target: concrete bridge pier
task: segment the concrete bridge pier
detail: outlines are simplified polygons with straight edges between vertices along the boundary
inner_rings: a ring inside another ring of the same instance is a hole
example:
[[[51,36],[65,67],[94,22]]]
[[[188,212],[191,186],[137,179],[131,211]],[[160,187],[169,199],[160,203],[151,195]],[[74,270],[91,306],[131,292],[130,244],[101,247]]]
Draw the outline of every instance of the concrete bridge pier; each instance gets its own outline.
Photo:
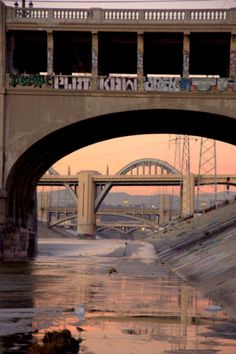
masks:
[[[5,234],[6,216],[6,200],[7,194],[5,190],[1,189],[0,190],[0,257],[3,258],[4,248],[4,238]]]
[[[167,224],[170,220],[170,199],[169,195],[161,194],[160,203],[160,208],[159,221],[159,225],[163,225]]]
[[[32,199],[32,207],[29,211],[27,215],[23,217],[19,215],[19,217],[7,216],[7,193],[4,189],[0,189],[0,259],[4,260],[17,259],[28,259],[36,256],[37,252],[37,220],[36,197],[36,193],[33,201]]]
[[[80,171],[78,179],[79,179],[78,198],[78,207],[77,230],[78,236],[83,238],[86,237],[92,238],[95,237],[96,223],[95,203],[96,191],[96,187],[93,178],[94,174],[99,174],[95,171]]]
[[[6,200],[7,194],[5,190],[1,189],[0,190],[0,225],[5,223],[6,219]]]
[[[183,177],[183,184],[181,193],[182,197],[182,216],[184,217],[193,215],[195,210],[194,203],[195,198],[194,197],[194,191],[195,185],[194,174],[191,174],[191,173]]]

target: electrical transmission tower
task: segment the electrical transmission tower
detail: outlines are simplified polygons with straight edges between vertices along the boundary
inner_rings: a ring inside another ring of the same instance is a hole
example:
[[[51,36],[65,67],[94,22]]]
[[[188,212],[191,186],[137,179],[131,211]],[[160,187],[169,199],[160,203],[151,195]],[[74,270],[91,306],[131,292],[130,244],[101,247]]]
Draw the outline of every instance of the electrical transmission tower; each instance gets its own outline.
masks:
[[[174,162],[173,164],[175,168],[179,171],[181,171],[182,152],[181,145],[181,136],[179,135],[175,135],[174,141],[175,147],[174,158]]]
[[[179,171],[181,171],[181,166],[182,156],[181,151],[182,153],[181,144],[181,136],[179,135],[175,135],[175,136],[172,140],[169,135],[169,143],[173,141],[175,145],[174,156],[173,166]],[[170,205],[170,213],[172,214],[175,208],[179,213],[180,215],[181,211],[180,205],[175,205],[176,197],[179,193],[179,198],[180,196],[180,188],[175,186],[172,186],[171,192]]]
[[[174,141],[175,145],[174,162],[174,166],[180,173],[182,178],[184,178],[184,176],[189,176],[190,174],[190,140],[189,136],[185,135],[175,135]],[[183,214],[182,205],[187,205],[190,198],[190,185],[187,184],[189,183],[181,184],[179,187],[180,191],[179,192],[181,202],[180,203],[179,208],[179,212],[182,216]],[[173,209],[174,194],[177,194],[175,188],[175,187],[172,188],[171,209]],[[190,179],[189,182],[190,184]]]
[[[198,175],[197,198],[197,207],[199,211],[201,206],[205,207],[206,203],[206,202],[201,203],[200,198],[200,194],[202,190],[201,178],[207,175],[208,174],[213,174],[215,178],[214,177],[214,181],[213,186],[209,187],[209,192],[213,194],[213,198],[212,202],[214,207],[216,205],[217,195],[217,183],[216,179],[217,175],[216,162],[216,141],[212,139],[205,138],[201,138],[200,148],[199,165]],[[211,202],[210,205],[211,207]]]
[[[174,158],[174,162],[173,164],[175,168],[179,171],[181,175],[185,175],[190,173],[190,140],[189,136],[185,135],[175,135],[175,138],[169,141],[174,140],[175,147]]]
[[[182,152],[181,169],[181,174],[182,176],[191,174],[190,173],[190,141],[189,136],[185,135],[183,135],[182,138]]]

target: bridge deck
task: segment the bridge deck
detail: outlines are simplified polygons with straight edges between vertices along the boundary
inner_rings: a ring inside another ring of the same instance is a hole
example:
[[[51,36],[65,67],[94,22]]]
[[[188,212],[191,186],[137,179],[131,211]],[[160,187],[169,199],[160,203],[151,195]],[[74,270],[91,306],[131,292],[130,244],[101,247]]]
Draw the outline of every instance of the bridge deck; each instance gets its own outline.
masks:
[[[94,183],[98,185],[103,185],[108,183],[112,183],[114,185],[180,185],[183,181],[183,177],[180,175],[97,175],[93,177]],[[78,175],[73,175],[55,176],[43,175],[37,184],[41,186],[45,185],[54,185],[60,186],[66,183],[72,185],[78,185]],[[236,175],[227,175],[223,174],[221,175],[217,175],[216,180],[217,184],[226,184],[228,183],[232,185],[236,184]],[[210,175],[206,176],[200,176],[200,184],[210,184],[215,182],[215,175]],[[195,185],[199,184],[198,183],[198,177],[199,176],[195,175]]]

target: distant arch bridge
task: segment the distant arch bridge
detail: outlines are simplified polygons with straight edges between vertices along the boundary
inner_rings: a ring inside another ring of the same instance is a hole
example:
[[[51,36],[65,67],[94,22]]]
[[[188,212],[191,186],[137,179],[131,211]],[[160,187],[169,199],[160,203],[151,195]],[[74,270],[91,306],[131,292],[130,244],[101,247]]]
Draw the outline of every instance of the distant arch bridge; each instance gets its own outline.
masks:
[[[167,162],[159,159],[153,158],[142,158],[131,162],[119,170],[115,175],[143,175],[141,176],[150,175],[168,175],[172,174],[175,175],[179,175],[180,173],[178,170]],[[95,210],[97,213],[101,204],[111,189],[114,183],[110,182],[104,185],[100,185],[98,189],[99,190],[97,196],[95,200]],[[77,215],[71,215],[71,214],[66,217],[55,220],[53,222],[49,221],[49,227],[52,227],[73,219],[77,218]],[[76,204],[78,199],[76,194],[75,189],[72,188],[72,184],[67,182],[62,182],[62,183],[68,191],[71,196],[73,200]],[[49,175],[60,177],[60,175],[55,169],[51,167],[48,171]],[[147,223],[147,220],[145,220],[141,217],[137,217],[126,214],[126,217],[129,217],[139,222],[141,221]],[[44,177],[43,176],[38,185],[44,185],[48,182],[43,182]],[[159,212],[156,210],[152,212],[159,216]],[[122,215],[119,213],[112,213],[111,215]],[[154,225],[154,223],[150,221],[149,226]],[[55,185],[59,182],[55,181]],[[57,214],[61,214],[59,210]],[[122,211],[125,212],[125,210]]]

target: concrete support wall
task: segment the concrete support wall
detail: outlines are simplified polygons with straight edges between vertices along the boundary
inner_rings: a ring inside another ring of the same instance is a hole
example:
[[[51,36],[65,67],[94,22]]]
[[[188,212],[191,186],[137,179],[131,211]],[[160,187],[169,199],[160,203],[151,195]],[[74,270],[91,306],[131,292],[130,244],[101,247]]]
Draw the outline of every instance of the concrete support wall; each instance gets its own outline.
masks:
[[[96,89],[96,79],[95,79],[98,75],[98,40],[98,33],[96,32],[92,32],[92,76],[94,79],[92,82],[92,88],[95,89]]]
[[[5,95],[3,90],[2,93],[0,88],[0,192],[2,188],[3,189],[4,189],[5,181],[5,170],[4,166],[5,162],[5,135],[4,137],[5,129]]]
[[[4,90],[5,82],[5,70],[6,72],[5,63],[5,6],[0,2],[0,226],[5,222],[5,203],[7,195],[4,189],[5,183],[5,171],[4,167],[5,159],[5,101],[5,88]]]
[[[161,194],[160,201],[160,208],[159,221],[159,225],[163,225],[167,224],[170,220],[170,197],[169,195]]]
[[[189,65],[190,47],[190,34],[188,33],[184,33],[183,50],[183,77],[188,78],[189,76]]]
[[[16,75],[18,72],[17,68],[15,68],[14,58],[15,42],[16,42],[15,33],[11,33],[11,35],[9,35],[8,42],[7,60],[6,67],[7,67],[7,71],[12,74]]]
[[[142,85],[142,80],[144,75],[143,64],[144,46],[143,32],[137,34],[137,72],[139,84],[140,89],[141,88],[143,84]]]
[[[78,206],[78,221],[77,228],[78,236],[85,237],[91,237],[95,236],[96,224],[95,202],[96,192],[96,187],[93,181],[94,171],[81,171],[79,174]]]
[[[229,76],[233,78],[236,76],[236,33],[232,33],[231,36],[230,56],[230,69]]]
[[[195,190],[194,175],[192,174],[191,174],[184,176],[184,177],[182,189],[182,217],[192,215],[194,214],[195,205],[194,207],[195,195]]]
[[[47,71],[48,75],[52,75],[54,70],[53,67],[53,50],[54,46],[53,37],[53,33],[52,31],[48,31],[47,34]]]
[[[5,7],[3,3],[1,1],[0,4],[0,88],[5,86],[5,74],[6,70],[5,65],[5,50],[6,46],[5,41],[5,32],[6,34],[5,27]]]

